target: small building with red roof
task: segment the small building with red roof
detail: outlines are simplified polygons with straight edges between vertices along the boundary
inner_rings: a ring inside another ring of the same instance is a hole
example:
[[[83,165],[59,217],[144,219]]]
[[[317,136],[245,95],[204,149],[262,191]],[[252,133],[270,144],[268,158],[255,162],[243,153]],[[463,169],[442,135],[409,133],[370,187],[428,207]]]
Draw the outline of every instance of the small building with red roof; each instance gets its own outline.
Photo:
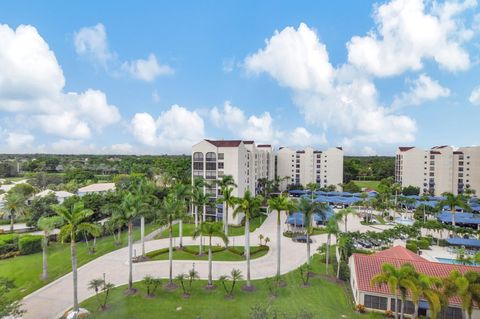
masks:
[[[409,263],[420,273],[441,278],[447,277],[453,270],[457,270],[462,273],[469,271],[480,271],[479,267],[432,262],[400,246],[395,247],[369,255],[365,254],[354,253],[349,259],[350,275],[350,281],[355,303],[364,305],[367,309],[375,311],[384,312],[388,310],[395,311],[395,295],[392,294],[386,285],[378,286],[371,286],[371,279],[382,271],[381,266],[386,263],[391,264],[397,268],[404,264]],[[461,307],[461,302],[458,297],[454,297],[449,300],[449,307],[444,307],[437,318],[446,319],[464,319]],[[419,304],[418,316],[429,316],[428,304],[425,300],[421,300]],[[413,314],[415,309],[412,301],[407,298],[405,308],[405,312],[410,318]],[[473,314],[472,319],[480,319],[480,310],[475,308]],[[399,311],[401,306],[401,300],[399,300]]]

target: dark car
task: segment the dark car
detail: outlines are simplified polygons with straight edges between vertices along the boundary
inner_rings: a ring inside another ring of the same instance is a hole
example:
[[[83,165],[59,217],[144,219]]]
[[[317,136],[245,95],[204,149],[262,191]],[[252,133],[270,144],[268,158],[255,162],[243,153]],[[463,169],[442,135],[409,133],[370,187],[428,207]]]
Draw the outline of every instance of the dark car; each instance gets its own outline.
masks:
[[[291,239],[295,242],[306,243],[307,243],[307,236],[305,235],[301,235],[297,236]],[[312,239],[309,238],[309,242],[312,243]]]

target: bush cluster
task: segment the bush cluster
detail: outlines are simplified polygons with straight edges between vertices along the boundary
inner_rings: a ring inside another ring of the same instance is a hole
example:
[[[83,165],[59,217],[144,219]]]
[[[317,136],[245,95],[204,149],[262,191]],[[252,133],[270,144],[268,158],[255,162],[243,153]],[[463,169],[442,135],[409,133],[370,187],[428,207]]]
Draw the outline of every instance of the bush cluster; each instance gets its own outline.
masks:
[[[36,253],[42,251],[42,242],[43,236],[39,235],[26,235],[9,234],[5,235],[0,235],[0,259],[3,259],[15,256],[19,254],[26,255]]]
[[[42,251],[42,236],[28,235],[27,235],[20,237],[20,238],[18,242],[18,249],[21,255],[26,255],[36,253]]]

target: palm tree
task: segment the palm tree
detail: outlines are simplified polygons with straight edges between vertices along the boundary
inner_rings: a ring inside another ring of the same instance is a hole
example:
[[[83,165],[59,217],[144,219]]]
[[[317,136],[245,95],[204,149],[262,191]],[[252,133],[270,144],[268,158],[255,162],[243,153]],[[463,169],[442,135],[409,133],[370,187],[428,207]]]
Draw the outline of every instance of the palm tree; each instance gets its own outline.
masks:
[[[194,191],[192,199],[193,199],[193,203],[195,207],[195,212],[196,218],[198,215],[198,207],[201,207],[203,210],[203,207],[211,205],[210,196],[207,194],[205,194],[202,189],[201,191]],[[199,250],[199,255],[203,255],[203,238],[200,234],[199,241],[200,239]],[[199,223],[199,225],[197,221],[197,224],[195,228],[197,229],[202,226],[203,220],[203,213],[200,218]]]
[[[208,276],[208,281],[207,288],[213,288],[212,273],[212,236],[218,236],[226,243],[228,242],[228,238],[222,230],[222,225],[219,223],[207,222],[202,224],[200,228],[196,229],[193,235],[194,239],[198,237],[200,234],[204,236],[208,236],[209,241],[208,256],[208,262],[209,266],[208,267],[209,271]]]
[[[311,196],[311,200],[313,203],[315,192],[317,190],[318,186],[316,183],[308,183],[306,186],[306,187],[309,191]]]
[[[344,231],[345,233],[348,232],[347,224],[348,220],[348,216],[351,215],[355,215],[356,213],[356,212],[353,208],[349,207],[342,209],[337,213],[342,217],[343,217],[344,223]]]
[[[247,278],[246,289],[252,290],[253,286],[251,285],[250,272],[250,228],[249,230],[250,223],[250,219],[256,214],[260,212],[260,208],[263,201],[263,198],[260,196],[252,196],[251,191],[247,190],[242,198],[238,198],[236,201],[237,206],[234,211],[233,215],[235,218],[238,214],[243,213],[245,221],[245,254],[247,262]]]
[[[329,257],[330,252],[331,240],[331,236],[333,235],[337,236],[338,235],[340,231],[338,225],[338,221],[343,216],[339,214],[335,214],[332,218],[329,219],[327,223],[325,228],[327,233],[326,254],[326,273],[328,276],[328,267],[329,261],[330,255]]]
[[[10,191],[6,194],[5,199],[5,205],[6,209],[10,212],[10,217],[11,221],[10,226],[10,232],[14,232],[14,223],[15,219],[19,216],[24,215],[26,208],[26,198],[21,194],[17,192],[11,191]]]
[[[63,222],[62,217],[58,216],[52,216],[48,217],[41,217],[37,223],[37,227],[44,232],[44,237],[42,243],[42,247],[43,269],[41,278],[45,281],[48,277],[48,272],[47,253],[49,237],[51,232],[57,227],[61,226]]]
[[[202,177],[195,177],[192,184],[192,203],[194,210],[194,214],[195,228],[197,228],[199,219],[198,216],[198,211],[199,205],[202,209],[203,207],[203,203],[199,203],[198,198],[199,196],[204,195],[204,191],[205,181]]]
[[[108,203],[101,208],[103,214],[111,216],[106,225],[108,229],[113,235],[115,243],[117,246],[121,245],[121,232],[123,227],[128,224],[127,212],[123,210],[120,204],[116,203]],[[117,234],[115,236],[115,230]]]
[[[414,290],[415,288],[414,280],[415,270],[412,265],[407,263],[402,265],[398,269],[394,266],[392,264],[384,263],[381,268],[382,268],[382,272],[374,276],[371,280],[371,286],[379,285],[377,286],[387,285],[390,290],[391,294],[395,294],[395,318],[398,318],[398,293],[400,290],[402,301],[401,319],[403,319],[404,315],[404,310],[406,299],[406,294],[409,289]]]
[[[144,211],[148,209],[148,205],[144,202],[144,198],[140,195],[136,195],[132,193],[127,193],[123,198],[121,205],[123,212],[117,214],[116,216],[121,216],[121,214],[125,214],[120,218],[124,218],[127,222],[128,226],[128,242],[129,260],[128,258],[129,268],[128,292],[131,293],[136,292],[133,288],[133,220],[139,216],[143,214]]]
[[[144,203],[148,203],[153,204],[157,202],[157,198],[154,195],[156,189],[156,185],[153,182],[143,179],[135,190],[134,193],[139,196],[142,196]],[[144,258],[145,256],[145,218],[147,215],[151,215],[151,211],[145,205],[145,209],[143,209],[139,212],[140,218],[140,225],[141,247],[141,253]]]
[[[441,309],[441,298],[439,293],[437,289],[441,286],[442,280],[436,277],[432,277],[421,274],[417,274],[414,281],[416,289],[412,290],[412,300],[415,306],[413,317],[416,318],[418,315],[418,310],[419,306],[420,298],[426,299],[429,305],[430,315],[432,319],[436,319],[437,316]]]
[[[455,218],[456,208],[458,206],[464,209],[468,209],[468,205],[465,200],[465,198],[461,195],[456,196],[451,193],[443,193],[445,194],[441,194],[446,197],[446,198],[438,203],[439,208],[441,209],[445,206],[448,206],[451,211],[452,217],[452,226],[456,226],[455,222]]]
[[[94,236],[98,236],[100,233],[100,228],[96,225],[88,221],[90,216],[94,213],[89,209],[85,209],[83,202],[76,202],[70,212],[64,205],[56,205],[52,206],[53,210],[64,219],[65,225],[60,230],[60,239],[63,241],[70,238],[71,252],[72,273],[73,281],[73,312],[77,314],[79,310],[77,290],[78,292],[77,266],[77,259],[76,236],[82,233],[87,233]]]
[[[172,289],[174,287],[173,278],[173,222],[177,217],[180,211],[184,209],[185,202],[179,200],[174,194],[170,193],[169,195],[164,198],[162,207],[161,211],[163,219],[167,222],[169,235],[169,285]]]
[[[186,205],[183,205],[183,209],[178,211],[177,214],[176,218],[178,218],[179,222],[179,246],[182,247],[183,245],[183,220],[187,214],[186,210],[188,210],[188,206],[187,203],[191,197],[191,186],[186,184],[176,183],[173,189],[173,193],[175,197],[176,197],[178,201],[184,201]]]
[[[306,229],[307,241],[306,239],[307,253],[307,263],[310,267],[310,234],[312,230],[311,223],[314,213],[318,213],[324,216],[325,219],[325,214],[324,210],[328,205],[324,203],[310,201],[305,198],[301,198],[297,205],[298,210],[303,213],[304,221],[304,226]]]
[[[456,295],[460,298],[462,309],[465,313],[465,318],[471,319],[472,317],[473,308],[475,304],[480,305],[480,275],[478,272],[470,271],[462,274],[457,270],[453,270],[446,279],[444,279],[443,287],[444,303],[447,304],[449,300],[446,298]]]
[[[223,205],[223,211],[224,231],[226,236],[228,236],[228,208],[234,206],[235,202],[234,196],[232,194],[234,187],[237,187],[234,180],[233,176],[229,175],[224,175],[221,180],[218,180],[217,183],[223,196],[219,200]]]
[[[293,203],[289,200],[287,196],[282,195],[277,197],[271,198],[268,201],[268,205],[272,211],[277,211],[277,276],[280,276],[281,270],[280,272],[281,258],[281,219],[280,217],[281,211],[288,211],[294,207]]]

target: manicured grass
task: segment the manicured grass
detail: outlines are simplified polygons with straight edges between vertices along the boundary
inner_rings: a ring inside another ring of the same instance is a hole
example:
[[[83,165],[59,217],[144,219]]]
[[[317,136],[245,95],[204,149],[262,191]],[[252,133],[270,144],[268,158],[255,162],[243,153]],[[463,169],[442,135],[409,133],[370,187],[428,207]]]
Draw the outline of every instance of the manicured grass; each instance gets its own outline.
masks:
[[[259,227],[260,227],[266,218],[266,216],[262,215],[252,219],[250,222],[250,232],[252,232]],[[243,235],[245,230],[244,226],[229,226],[229,236],[238,236]],[[195,224],[183,223],[183,236],[192,236],[195,230]],[[173,237],[179,237],[179,225],[177,224],[173,226]],[[168,238],[168,228],[162,232],[160,236],[157,236],[157,238]]]
[[[136,295],[127,297],[123,293],[125,286],[119,287],[111,291],[108,310],[102,312],[96,310],[98,306],[94,296],[80,305],[92,312],[92,318],[98,319],[121,318],[141,319],[158,318],[176,319],[181,318],[248,318],[252,306],[259,305],[275,310],[280,316],[284,314],[291,317],[297,315],[302,309],[314,314],[314,318],[341,318],[354,319],[381,318],[381,316],[373,314],[367,314],[363,315],[355,312],[351,297],[343,286],[317,276],[310,280],[310,286],[305,288],[301,286],[300,272],[296,270],[281,277],[288,283],[286,287],[279,289],[278,297],[271,297],[266,280],[258,280],[253,282],[257,290],[253,292],[243,292],[240,288],[245,282],[238,283],[235,290],[233,299],[225,299],[225,294],[220,282],[216,282],[217,290],[207,291],[203,288],[207,282],[199,281],[193,283],[191,298],[187,299],[182,298],[182,292],[180,288],[173,292],[168,292],[160,288],[156,291],[156,298],[145,298],[146,290],[141,282],[133,284],[140,290]],[[313,270],[320,275],[325,272],[324,263],[320,264],[319,256],[315,255],[312,262]]]
[[[213,247],[212,245],[212,261],[241,261],[245,260],[245,257],[241,255],[244,251],[244,246],[235,246],[234,249],[240,253],[240,254],[227,250],[222,247],[217,246]],[[198,254],[199,246],[185,246],[186,250],[174,250],[172,255],[174,260],[208,260],[208,246],[203,247],[203,253],[200,257]],[[166,248],[156,251],[150,252],[146,255],[152,260],[168,260],[168,248]],[[257,246],[253,246],[249,249],[251,250],[251,259],[255,259],[263,256],[268,253],[268,249],[261,249]],[[154,258],[149,256],[154,255]]]
[[[377,191],[380,183],[380,181],[354,181],[355,184],[361,188],[367,188],[372,189]]]
[[[71,271],[70,244],[52,243],[48,249],[48,257],[49,279],[45,281],[40,278],[42,271],[42,253],[16,257],[3,260],[0,260],[0,277],[4,277],[14,279],[17,287],[8,294],[17,299],[21,298],[66,274]],[[77,243],[77,261],[80,266],[100,256],[117,249],[121,247],[115,245],[112,236],[108,236],[97,239],[96,245],[96,254],[89,254],[85,243],[81,242]],[[145,232],[146,234],[159,227],[158,225],[148,224]],[[123,247],[127,245],[127,232],[123,231],[122,236]],[[139,227],[134,230],[134,236],[135,240],[140,239],[140,229]]]

